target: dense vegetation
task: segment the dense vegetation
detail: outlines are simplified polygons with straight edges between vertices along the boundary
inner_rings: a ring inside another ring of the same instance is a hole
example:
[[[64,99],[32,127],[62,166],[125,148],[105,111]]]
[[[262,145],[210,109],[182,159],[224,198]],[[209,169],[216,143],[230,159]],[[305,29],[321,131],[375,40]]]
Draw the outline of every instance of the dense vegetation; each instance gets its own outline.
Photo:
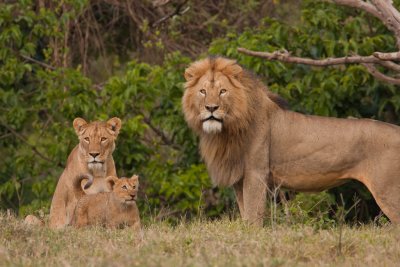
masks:
[[[213,189],[205,168],[197,152],[197,140],[187,127],[182,116],[180,104],[183,88],[183,70],[191,61],[209,54],[226,56],[235,59],[258,75],[270,88],[288,100],[292,109],[300,112],[327,116],[372,118],[399,124],[400,99],[395,86],[379,82],[369,75],[363,67],[356,65],[321,68],[272,62],[239,54],[235,49],[240,46],[256,50],[272,51],[283,48],[305,57],[318,58],[347,55],[352,52],[366,56],[375,51],[394,51],[395,39],[379,21],[362,12],[328,3],[312,1],[288,1],[292,6],[275,1],[173,1],[164,5],[155,3],[160,1],[133,1],[125,6],[119,5],[119,1],[93,0],[70,0],[61,2],[52,0],[19,0],[0,3],[0,153],[3,158],[0,164],[0,209],[12,209],[21,215],[40,211],[47,213],[55,186],[69,153],[78,142],[70,123],[77,115],[89,120],[106,119],[115,116],[122,118],[123,125],[114,156],[118,172],[122,176],[137,173],[141,176],[141,208],[143,214],[153,214],[157,219],[204,214],[212,217],[235,208],[233,193],[228,189]],[[320,214],[323,222],[329,222],[334,216],[337,204],[350,208],[357,201],[358,205],[346,217],[371,221],[379,212],[368,192],[359,184],[351,183],[326,193],[311,195],[285,193],[291,200],[282,211],[291,213],[293,218],[304,220],[310,214]]]

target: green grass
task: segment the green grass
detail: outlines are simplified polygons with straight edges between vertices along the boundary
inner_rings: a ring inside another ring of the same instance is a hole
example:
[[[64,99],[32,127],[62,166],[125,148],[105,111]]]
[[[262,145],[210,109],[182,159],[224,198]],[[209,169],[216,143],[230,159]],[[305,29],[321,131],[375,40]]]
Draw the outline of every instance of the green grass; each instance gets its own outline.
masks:
[[[144,238],[141,242],[130,229],[112,230],[96,227],[79,230],[69,228],[64,230],[54,231],[44,227],[26,227],[21,220],[2,214],[0,218],[0,266],[7,266],[295,266],[367,266],[397,266],[400,261],[400,227],[390,225],[382,226],[367,225],[358,227],[344,226],[342,230],[342,248],[339,252],[339,228],[320,230],[299,224],[293,225],[281,225],[259,229],[245,225],[239,220],[232,221],[225,219],[214,221],[198,220],[173,227],[165,223],[152,223],[144,226]]]

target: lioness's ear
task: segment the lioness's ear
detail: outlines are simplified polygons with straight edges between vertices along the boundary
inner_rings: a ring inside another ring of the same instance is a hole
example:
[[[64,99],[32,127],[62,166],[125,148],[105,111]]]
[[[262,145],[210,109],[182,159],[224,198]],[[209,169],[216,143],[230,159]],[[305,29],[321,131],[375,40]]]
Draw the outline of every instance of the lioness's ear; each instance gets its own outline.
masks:
[[[77,117],[79,118],[75,118],[73,122],[73,126],[77,135],[79,136],[81,133],[83,129],[83,126],[87,125],[87,123],[84,119]]]
[[[121,127],[122,123],[120,119],[116,117],[113,117],[107,121],[107,128],[111,130],[112,134],[114,134],[116,137],[119,133],[119,131]]]
[[[113,189],[115,184],[118,180],[118,177],[114,176],[108,176],[106,179],[106,183],[110,190],[111,192]]]

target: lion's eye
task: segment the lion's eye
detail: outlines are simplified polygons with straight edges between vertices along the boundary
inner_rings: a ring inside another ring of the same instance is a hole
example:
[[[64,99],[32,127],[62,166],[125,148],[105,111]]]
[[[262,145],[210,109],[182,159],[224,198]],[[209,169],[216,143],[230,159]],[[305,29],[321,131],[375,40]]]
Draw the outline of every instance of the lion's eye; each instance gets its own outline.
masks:
[[[84,140],[87,142],[89,142],[89,137],[85,137]]]
[[[122,189],[127,190],[127,187],[124,185],[123,187],[122,185]]]
[[[220,91],[220,95],[222,95],[226,93],[228,91],[225,89],[221,89]]]
[[[133,189],[137,188],[135,187],[137,186],[132,186]]]
[[[206,95],[206,90],[205,89],[201,89],[200,92],[201,94]]]
[[[107,140],[107,138],[103,137],[101,138],[101,142],[103,142]]]

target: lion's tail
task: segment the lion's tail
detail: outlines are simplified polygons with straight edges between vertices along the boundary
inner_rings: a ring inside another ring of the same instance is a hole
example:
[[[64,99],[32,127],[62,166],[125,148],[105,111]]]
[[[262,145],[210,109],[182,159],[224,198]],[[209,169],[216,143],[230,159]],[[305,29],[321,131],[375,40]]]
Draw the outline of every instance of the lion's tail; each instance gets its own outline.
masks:
[[[84,189],[88,189],[93,183],[94,178],[93,177],[91,174],[79,174],[74,178],[73,185],[73,192],[76,198],[79,199],[84,195],[85,195],[85,192],[83,190],[81,184],[83,179],[84,180],[88,180],[85,185],[84,188]]]

